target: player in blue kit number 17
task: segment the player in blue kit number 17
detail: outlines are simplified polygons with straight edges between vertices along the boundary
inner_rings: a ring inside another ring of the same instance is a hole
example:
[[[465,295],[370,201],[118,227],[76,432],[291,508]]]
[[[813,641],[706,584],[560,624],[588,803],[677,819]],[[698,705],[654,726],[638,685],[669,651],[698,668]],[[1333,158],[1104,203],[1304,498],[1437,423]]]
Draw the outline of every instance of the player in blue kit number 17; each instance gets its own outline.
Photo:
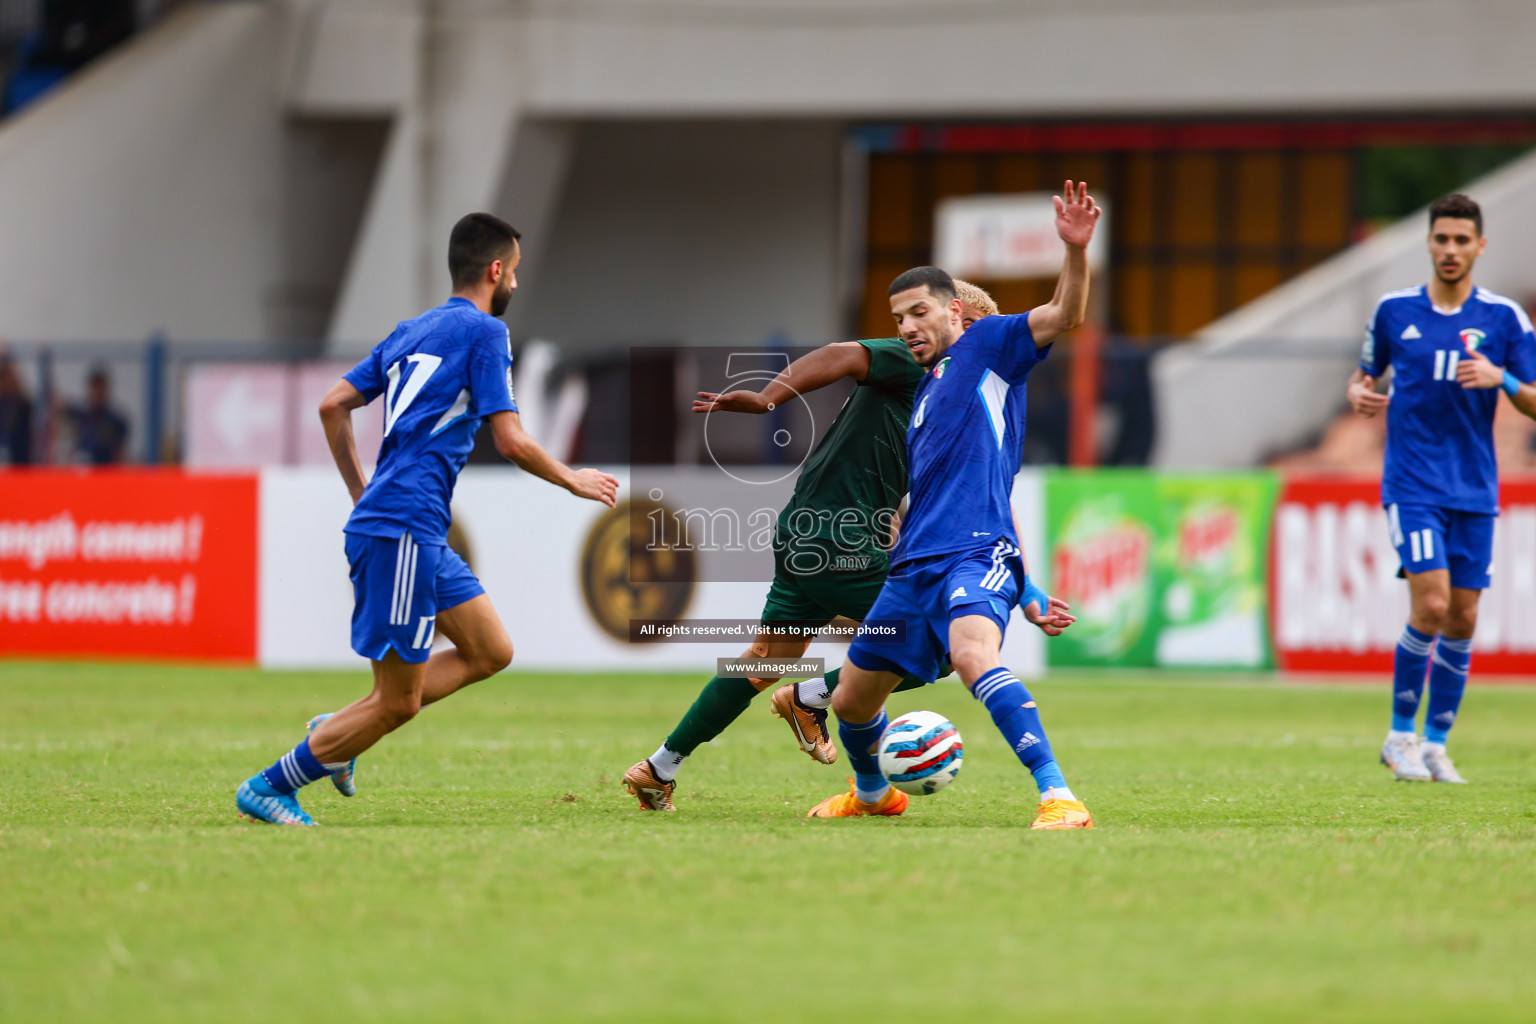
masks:
[[[1347,396],[1355,411],[1369,418],[1385,411],[1388,418],[1382,494],[1388,529],[1409,586],[1411,612],[1394,654],[1392,723],[1379,756],[1399,780],[1465,783],[1446,752],[1446,737],[1458,714],[1469,671],[1480,594],[1490,583],[1494,528],[1499,509],[1498,479],[1492,428],[1501,388],[1520,412],[1536,419],[1536,338],[1526,312],[1513,301],[1472,284],[1472,268],[1486,247],[1481,210],[1471,198],[1457,193],[1430,206],[1428,246],[1435,272],[1427,284],[1383,295],[1369,322],[1360,363],[1348,383]],[[1429,693],[1422,744],[1415,729],[1427,674]],[[1380,395],[1374,387],[1389,366],[1393,374],[1390,393]]]
[[[307,739],[237,788],[239,812],[255,820],[285,825],[314,825],[293,794],[303,786],[329,775],[342,795],[352,796],[354,759],[429,704],[507,667],[512,657],[512,644],[487,595],[465,561],[447,546],[451,495],[482,420],[488,419],[497,450],[525,470],[582,497],[614,506],[617,479],[594,469],[573,470],[549,455],[522,429],[512,389],[510,340],[500,319],[516,286],[515,270],[521,256],[516,230],[496,217],[478,212],[462,218],[451,231],[448,260],[454,292],[446,303],[402,324],[328,392],[319,410],[333,456],[355,504],[344,531],[354,595],[352,649],[372,662],[374,686],[367,698],[311,721]],[[351,426],[351,411],[384,398],[384,435],[374,476],[365,484]],[[438,631],[455,646],[432,653]]]

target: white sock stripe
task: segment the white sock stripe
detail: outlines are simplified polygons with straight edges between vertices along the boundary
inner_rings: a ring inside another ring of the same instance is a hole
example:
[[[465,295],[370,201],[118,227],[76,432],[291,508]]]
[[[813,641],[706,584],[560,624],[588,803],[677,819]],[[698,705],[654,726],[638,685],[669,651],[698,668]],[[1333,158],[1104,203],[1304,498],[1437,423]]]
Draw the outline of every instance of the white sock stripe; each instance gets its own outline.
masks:
[[[300,766],[294,752],[290,752],[282,758],[282,763],[291,784],[298,788],[314,780],[309,779]]]
[[[989,700],[1008,685],[1009,680],[999,680],[988,685],[982,698],[983,702]]]
[[[320,776],[311,777],[303,769],[297,759],[295,752],[291,752],[286,756],[291,765],[293,776],[298,780],[299,786],[308,785],[316,781]]]
[[[978,680],[973,689],[973,693],[977,699],[983,702],[999,689],[1015,679],[1006,668],[1000,668],[986,674]]]
[[[1005,667],[999,667],[988,672],[978,679],[978,685],[1007,678],[1011,678],[1011,674]]]
[[[1447,649],[1465,653],[1470,653],[1473,642],[1472,638],[1455,639],[1442,636],[1439,639],[1439,645]]]
[[[1464,666],[1455,666],[1446,661],[1438,649],[1431,656],[1431,660],[1436,664],[1449,671],[1458,675],[1466,676],[1469,673],[1470,665]]]
[[[291,787],[297,788],[298,784],[289,763],[291,754],[285,754],[277,763],[286,783]]]
[[[1434,643],[1434,639],[1420,640],[1405,630],[1400,637],[1398,644],[1410,653],[1421,655],[1425,655],[1429,653]]]

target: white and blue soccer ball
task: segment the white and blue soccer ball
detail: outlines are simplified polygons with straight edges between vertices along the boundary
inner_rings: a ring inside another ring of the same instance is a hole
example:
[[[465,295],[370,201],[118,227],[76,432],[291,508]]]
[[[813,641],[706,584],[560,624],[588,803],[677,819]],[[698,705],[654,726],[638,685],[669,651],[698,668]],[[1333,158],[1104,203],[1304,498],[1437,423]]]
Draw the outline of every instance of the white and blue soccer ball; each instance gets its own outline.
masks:
[[[905,714],[892,721],[882,735],[877,748],[877,763],[882,774],[894,787],[912,795],[932,794],[948,785],[960,771],[963,755],[963,743],[956,727],[943,716],[931,711],[913,711]]]

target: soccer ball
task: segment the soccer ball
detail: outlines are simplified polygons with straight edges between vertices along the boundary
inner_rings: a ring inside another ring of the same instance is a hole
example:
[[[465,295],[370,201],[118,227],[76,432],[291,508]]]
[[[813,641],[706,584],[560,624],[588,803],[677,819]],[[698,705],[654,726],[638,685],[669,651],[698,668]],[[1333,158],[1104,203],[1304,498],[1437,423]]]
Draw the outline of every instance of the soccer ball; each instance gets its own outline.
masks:
[[[903,715],[892,721],[882,735],[877,748],[877,760],[881,773],[894,787],[912,795],[932,794],[948,785],[958,775],[963,757],[963,743],[955,726],[943,716],[931,711],[914,711]]]

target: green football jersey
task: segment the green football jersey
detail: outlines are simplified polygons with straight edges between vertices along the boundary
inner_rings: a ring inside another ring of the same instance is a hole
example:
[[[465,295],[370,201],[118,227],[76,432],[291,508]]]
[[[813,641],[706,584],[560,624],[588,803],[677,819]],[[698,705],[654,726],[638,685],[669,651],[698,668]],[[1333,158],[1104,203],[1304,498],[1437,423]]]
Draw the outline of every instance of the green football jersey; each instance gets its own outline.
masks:
[[[779,514],[777,536],[781,544],[794,537],[816,537],[831,540],[852,559],[840,568],[857,569],[863,564],[884,563],[888,521],[908,489],[906,438],[915,393],[925,371],[915,363],[905,342],[895,338],[859,341],[870,353],[870,367],[865,380],[860,382],[802,468],[790,501]]]

